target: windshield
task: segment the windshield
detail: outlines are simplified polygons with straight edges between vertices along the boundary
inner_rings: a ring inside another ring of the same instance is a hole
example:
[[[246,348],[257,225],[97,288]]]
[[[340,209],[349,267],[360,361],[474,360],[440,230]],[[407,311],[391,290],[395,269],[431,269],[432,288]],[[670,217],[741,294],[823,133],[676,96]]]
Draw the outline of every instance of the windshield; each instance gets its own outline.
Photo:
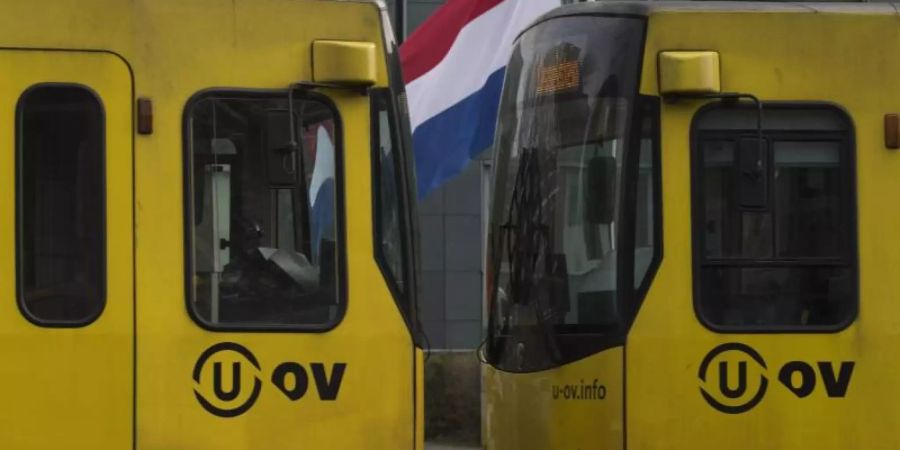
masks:
[[[639,145],[631,151],[632,133],[640,139],[643,121],[638,121],[635,130],[633,118],[642,110],[636,97],[644,23],[637,19],[602,17],[565,17],[544,22],[522,35],[507,70],[496,143],[494,200],[492,204],[490,273],[494,280],[491,292],[491,336],[516,335],[517,344],[535,341],[554,360],[569,346],[554,346],[558,334],[615,333],[627,325],[619,285],[635,286],[633,272],[624,275],[617,269],[623,264],[648,266],[651,258],[633,249],[635,240],[645,241],[647,223],[635,223],[629,228],[630,256],[622,258],[622,220],[635,221],[634,208],[623,208],[623,200],[652,195],[646,186],[642,189],[637,181],[623,182],[629,163],[637,170],[633,177],[640,178],[641,159],[648,168],[652,163],[649,148],[642,159]]]

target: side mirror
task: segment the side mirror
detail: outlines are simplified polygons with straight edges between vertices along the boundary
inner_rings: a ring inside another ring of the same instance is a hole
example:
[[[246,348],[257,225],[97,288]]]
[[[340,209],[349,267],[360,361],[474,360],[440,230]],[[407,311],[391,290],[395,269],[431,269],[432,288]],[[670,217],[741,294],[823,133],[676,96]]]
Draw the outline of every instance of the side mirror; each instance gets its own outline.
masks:
[[[585,222],[593,224],[608,224],[614,221],[616,197],[616,180],[617,170],[615,158],[607,156],[592,157],[588,163],[586,181],[584,188],[584,206]]]
[[[315,83],[330,84],[345,86],[370,86],[376,82],[376,57],[375,44],[371,42],[353,41],[317,40],[313,42],[312,51],[313,80]]]
[[[738,150],[738,183],[740,207],[747,209],[758,209],[763,210],[768,208],[768,164],[768,146],[765,138],[761,141],[756,138],[744,138],[739,141]]]

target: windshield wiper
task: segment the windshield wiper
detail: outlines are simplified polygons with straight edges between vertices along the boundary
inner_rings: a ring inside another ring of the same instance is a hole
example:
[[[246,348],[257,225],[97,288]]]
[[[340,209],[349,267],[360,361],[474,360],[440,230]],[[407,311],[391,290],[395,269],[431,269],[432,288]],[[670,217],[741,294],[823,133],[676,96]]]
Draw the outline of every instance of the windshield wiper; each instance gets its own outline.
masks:
[[[544,222],[543,198],[541,190],[541,174],[537,149],[523,147],[510,201],[510,206],[506,221],[501,227],[508,252],[508,262],[510,269],[509,291],[514,303],[534,306],[536,320],[544,336],[551,357],[555,360],[561,360],[561,354],[553,334],[552,322],[556,316],[550,301],[542,302],[542,297],[549,295],[549,289],[546,289],[547,269],[549,265],[549,228]],[[539,273],[543,264],[543,273]]]

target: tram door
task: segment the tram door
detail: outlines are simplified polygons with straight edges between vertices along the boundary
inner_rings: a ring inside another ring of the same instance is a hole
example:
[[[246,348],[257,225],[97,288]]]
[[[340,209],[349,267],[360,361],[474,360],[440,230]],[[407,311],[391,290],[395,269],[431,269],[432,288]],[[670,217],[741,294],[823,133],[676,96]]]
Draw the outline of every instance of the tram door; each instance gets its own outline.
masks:
[[[86,449],[128,448],[132,447],[134,339],[131,76],[126,63],[115,55],[101,52],[0,50],[0,249],[0,388],[0,448],[21,450],[40,449]]]

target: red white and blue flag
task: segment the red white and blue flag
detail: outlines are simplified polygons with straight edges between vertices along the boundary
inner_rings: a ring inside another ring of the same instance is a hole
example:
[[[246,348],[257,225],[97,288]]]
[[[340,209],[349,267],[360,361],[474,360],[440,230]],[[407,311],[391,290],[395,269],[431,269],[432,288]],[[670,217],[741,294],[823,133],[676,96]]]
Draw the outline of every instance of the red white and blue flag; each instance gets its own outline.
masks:
[[[422,197],[446,180],[460,172],[472,158],[492,144],[500,96],[507,62],[511,54],[513,41],[521,31],[540,15],[560,5],[560,0],[448,0],[404,42],[399,51],[408,98],[419,193]]]

